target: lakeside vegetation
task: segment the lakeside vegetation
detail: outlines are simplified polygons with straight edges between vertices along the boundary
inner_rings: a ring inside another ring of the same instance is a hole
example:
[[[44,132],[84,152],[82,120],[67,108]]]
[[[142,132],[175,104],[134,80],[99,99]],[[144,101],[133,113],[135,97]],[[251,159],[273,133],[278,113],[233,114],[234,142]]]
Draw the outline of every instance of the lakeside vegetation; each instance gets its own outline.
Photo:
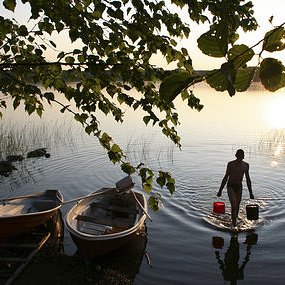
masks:
[[[5,159],[9,155],[20,155],[25,156],[27,152],[33,149],[42,147],[52,149],[59,145],[64,145],[72,147],[74,146],[74,136],[72,136],[72,126],[65,121],[58,121],[44,122],[43,120],[40,124],[31,122],[29,122],[24,125],[20,125],[16,122],[11,124],[12,123],[5,123],[1,122],[0,127],[0,159]]]

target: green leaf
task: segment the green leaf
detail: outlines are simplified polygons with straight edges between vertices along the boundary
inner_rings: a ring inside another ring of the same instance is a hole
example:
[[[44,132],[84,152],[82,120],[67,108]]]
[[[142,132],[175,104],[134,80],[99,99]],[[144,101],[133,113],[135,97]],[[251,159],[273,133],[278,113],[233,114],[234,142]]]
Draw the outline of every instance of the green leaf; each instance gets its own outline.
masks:
[[[115,8],[120,9],[121,7],[121,2],[119,1],[112,1],[110,4],[114,6]]]
[[[227,54],[228,44],[225,36],[217,36],[217,32],[215,30],[211,30],[201,35],[197,40],[199,49],[205,54],[212,57],[223,57]]]
[[[161,176],[157,178],[156,181],[160,186],[161,188],[165,185],[166,181],[166,178],[163,176]]]
[[[197,80],[197,75],[195,75],[191,76],[188,72],[184,71],[180,71],[182,72],[176,72],[171,75],[166,77],[162,82],[159,89],[160,97],[167,103],[169,103],[173,101],[177,96],[177,95],[181,93],[183,89],[187,88],[196,78]]]
[[[16,96],[13,102],[13,107],[15,111],[20,104],[20,97]]]
[[[86,126],[85,128],[85,132],[90,135],[91,133],[95,133],[93,134],[96,135],[95,132],[98,132],[98,124],[95,122],[94,122],[91,124]]]
[[[122,163],[121,167],[122,171],[130,175],[131,174],[135,173],[135,169],[134,167],[129,164],[131,163]]]
[[[273,92],[279,89],[280,88],[285,86],[284,70],[284,66],[283,65],[279,60],[272,58],[266,58],[261,62],[259,76],[262,83],[266,89]]]
[[[114,144],[111,148],[112,152],[117,153],[121,153],[122,151],[120,147],[118,146],[120,145]]]
[[[7,9],[13,12],[14,12],[16,5],[16,0],[4,0],[3,2],[3,6]]]
[[[127,95],[123,93],[119,93],[117,98],[119,103],[121,104],[126,102],[128,100],[128,96]]]
[[[112,139],[108,134],[104,132],[100,138],[99,139],[100,144],[104,147],[104,148],[109,150],[111,148],[110,144],[112,140]]]
[[[120,148],[116,145],[114,148],[114,144],[109,152],[108,150],[108,154],[109,158],[114,164],[120,161],[122,156],[121,153],[122,152],[117,150]]]
[[[168,172],[167,174],[167,182],[173,184],[175,184],[175,180]]]
[[[166,183],[166,187],[167,187],[171,195],[175,192],[175,184],[173,183]]]
[[[158,211],[160,207],[159,206],[160,204],[158,198],[154,197],[156,196],[151,196],[148,200],[148,206],[155,211]]]
[[[148,124],[151,118],[150,116],[145,116],[144,115],[143,120],[146,126]]]
[[[39,117],[42,117],[43,109],[41,108],[37,108],[36,111]]]
[[[248,68],[242,68],[235,70],[231,70],[229,67],[228,71],[224,66],[223,70],[217,70],[210,72],[206,79],[207,83],[213,88],[218,91],[225,91],[227,90],[232,97],[235,93],[235,91],[237,91],[241,92],[247,90],[251,83],[255,72],[255,68],[250,67]],[[233,72],[233,74],[230,73]]]
[[[19,27],[19,35],[22,36],[28,36],[28,31],[26,26],[22,25]]]
[[[150,184],[144,183],[143,186],[143,188],[146,193],[150,193],[152,188],[152,185]]]
[[[64,57],[65,53],[63,51],[61,52],[57,55],[57,58],[62,59]]]
[[[74,57],[70,56],[69,56],[65,57],[65,59],[66,63],[73,64],[75,60]]]
[[[200,99],[196,97],[192,91],[191,91],[189,95],[188,93],[188,103],[187,103],[189,107],[193,108],[191,109],[197,109],[195,110],[200,111],[202,110],[204,106],[200,103]]]
[[[284,49],[285,47],[285,31],[284,27],[281,27],[274,29],[266,33],[264,42],[263,43],[263,49],[270,52],[279,51]]]
[[[213,88],[218,91],[223,91],[227,90],[227,81],[224,75],[219,68],[208,73],[207,77],[206,78],[206,82]]]
[[[52,102],[54,99],[54,93],[50,92],[45,92],[43,95],[43,97],[47,99],[48,103],[51,104],[51,100]]]
[[[249,61],[251,60],[254,55],[254,51],[246,46],[247,45],[234,45],[228,52],[228,61],[231,61],[233,64],[235,69],[236,69],[243,66]]]
[[[236,77],[234,85],[235,89],[240,92],[246,91],[249,87],[253,79],[254,74],[256,69],[252,67],[247,67],[249,68],[239,69],[237,70]]]
[[[78,114],[78,113],[74,115],[74,119],[77,121],[78,121],[83,125],[85,124],[87,119],[88,119],[88,115],[84,113],[80,114]]]
[[[51,34],[54,30],[54,28],[53,24],[52,24],[47,21],[43,21],[45,22],[39,22],[38,25],[40,29],[41,30],[46,32],[50,34],[51,36]]]

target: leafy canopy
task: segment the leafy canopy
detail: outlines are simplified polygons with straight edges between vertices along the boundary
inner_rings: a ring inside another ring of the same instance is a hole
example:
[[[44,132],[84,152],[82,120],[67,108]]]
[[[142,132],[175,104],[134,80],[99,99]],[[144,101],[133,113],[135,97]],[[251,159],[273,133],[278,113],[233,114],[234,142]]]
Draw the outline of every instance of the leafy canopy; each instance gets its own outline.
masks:
[[[191,88],[194,84],[205,80],[212,87],[219,91],[227,91],[232,96],[238,91],[245,91],[250,85],[257,67],[247,67],[248,63],[255,55],[252,47],[236,43],[239,36],[238,29],[242,28],[245,32],[257,29],[257,24],[253,14],[253,7],[251,1],[239,0],[221,0],[217,1],[199,0],[171,0],[173,9],[163,1],[133,0],[59,0],[55,1],[37,0],[20,0],[30,8],[30,21],[22,25],[13,19],[0,16],[0,86],[3,97],[0,101],[0,107],[5,108],[7,98],[13,102],[14,110],[22,104],[29,114],[36,112],[40,117],[44,111],[43,102],[61,105],[61,112],[71,112],[76,120],[81,123],[87,133],[97,138],[113,163],[119,163],[123,172],[130,174],[139,173],[144,190],[152,193],[148,203],[155,209],[159,208],[159,194],[153,193],[152,187],[154,180],[172,194],[175,189],[175,181],[171,174],[162,170],[155,172],[143,163],[134,166],[128,162],[123,151],[100,126],[97,116],[100,112],[111,115],[116,122],[123,122],[124,114],[121,107],[125,105],[135,110],[142,109],[145,114],[142,119],[147,124],[157,124],[165,135],[180,147],[180,138],[176,130],[179,120],[175,107],[175,98],[180,95],[189,107],[200,111],[203,107]],[[258,44],[261,44],[259,75],[262,83],[271,92],[285,85],[283,63],[273,58],[261,59],[262,51],[273,52],[283,50],[285,33],[283,25],[272,28]],[[210,57],[222,57],[225,61],[219,69],[200,73],[193,70],[191,57],[185,47],[179,48],[178,41],[189,36],[192,22],[201,23],[208,23],[208,29],[197,41],[198,46],[202,52]],[[167,63],[175,63],[178,67],[173,72],[164,70],[151,64],[152,56],[160,53]],[[20,1],[12,0],[3,0],[3,6],[8,10],[14,12]],[[74,45],[62,46],[53,39],[69,37]],[[140,98],[134,98],[130,93],[131,88],[136,90],[140,93]],[[71,104],[65,105],[57,94],[63,95]],[[187,12],[187,18],[181,18],[180,9]],[[49,57],[49,50],[56,54],[55,58]]]

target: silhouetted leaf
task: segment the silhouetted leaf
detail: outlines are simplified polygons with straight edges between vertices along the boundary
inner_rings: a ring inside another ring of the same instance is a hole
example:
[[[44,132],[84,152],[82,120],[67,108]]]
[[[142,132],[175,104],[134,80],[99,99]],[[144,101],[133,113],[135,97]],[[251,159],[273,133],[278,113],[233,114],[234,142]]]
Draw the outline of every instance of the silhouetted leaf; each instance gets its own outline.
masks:
[[[135,169],[134,167],[129,164],[131,163],[122,163],[121,167],[122,171],[130,175],[131,174],[135,173]]]
[[[151,184],[144,183],[143,186],[143,188],[146,193],[150,193],[150,192],[152,188]]]
[[[199,37],[197,41],[199,49],[205,54],[212,57],[223,57],[225,56],[227,52],[228,44],[225,36],[218,37],[216,34],[216,31],[212,30],[210,30]]]
[[[165,185],[166,181],[166,178],[163,176],[161,176],[157,178],[156,181],[160,186],[161,188]]]
[[[282,63],[278,60],[273,58],[266,58],[261,62],[259,76],[262,83],[266,89],[273,92],[280,88],[285,86],[284,71],[284,67]]]
[[[279,28],[274,29],[266,33],[264,42],[263,43],[263,49],[270,52],[279,51],[284,49],[285,47],[285,30],[283,27],[279,27]]]
[[[14,12],[14,10],[16,6],[16,0],[4,0],[3,2],[3,6],[7,9],[13,12]]]
[[[248,89],[251,83],[256,69],[252,67],[247,67],[249,68],[239,69],[237,70],[236,77],[234,85],[235,89],[240,92],[245,91]]]
[[[246,46],[247,45],[234,45],[228,52],[228,61],[231,61],[233,64],[235,69],[236,69],[243,66],[249,61],[251,60],[254,55],[254,51]]]
[[[211,71],[206,78],[206,82],[213,88],[218,91],[223,91],[227,90],[227,81],[225,77],[221,71],[222,70],[217,69],[212,71]]]
[[[187,87],[198,77],[193,75],[191,76],[188,72],[184,71],[180,71],[182,72],[176,72],[169,76],[164,79],[161,84],[159,90],[160,96],[164,101],[168,103],[173,101],[177,96],[177,95],[181,93],[183,89],[187,88]]]
[[[159,209],[159,201],[156,197],[152,196],[148,199],[148,203],[149,207],[155,211],[158,211]]]

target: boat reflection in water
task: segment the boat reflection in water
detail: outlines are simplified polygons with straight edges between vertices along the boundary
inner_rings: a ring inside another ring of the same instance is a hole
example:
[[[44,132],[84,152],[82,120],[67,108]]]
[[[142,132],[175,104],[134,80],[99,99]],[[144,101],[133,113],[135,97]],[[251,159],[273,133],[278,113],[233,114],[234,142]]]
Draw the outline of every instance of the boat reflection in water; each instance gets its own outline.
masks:
[[[28,284],[33,285],[43,284],[43,279],[45,284],[68,284],[72,285],[85,284],[108,284],[129,285],[133,284],[136,277],[139,272],[142,262],[146,253],[147,236],[145,228],[144,231],[138,234],[124,246],[119,249],[101,257],[102,258],[92,261],[87,259],[78,254],[70,255],[61,252],[61,248],[62,242],[57,242],[54,238],[54,244],[48,247],[48,253],[46,247],[37,258],[36,262],[30,263],[25,270],[17,279],[17,285],[24,285]],[[54,236],[59,233],[55,229]]]
[[[46,230],[50,233],[50,237],[47,243],[46,250],[48,251],[48,255],[51,256],[60,254],[64,252],[64,223],[61,210],[58,210],[54,216],[43,225],[41,226],[46,227]]]
[[[44,223],[39,225],[31,230],[12,237],[0,243],[0,263],[1,267],[0,272],[0,280],[7,282],[4,284],[10,284],[17,282],[18,284],[31,284],[29,273],[27,273],[27,269],[35,267],[38,262],[30,262],[33,260],[40,255],[40,256],[49,258],[57,255],[61,252],[63,248],[64,226],[60,210],[57,210],[51,218]],[[36,269],[37,274],[38,276],[40,271]],[[23,277],[23,282],[21,283],[21,277]]]
[[[255,233],[251,233],[246,236],[245,245],[246,243],[246,253],[245,255],[240,266],[240,247],[238,239],[238,234],[232,234],[229,246],[222,259],[220,251],[224,245],[224,239],[221,237],[212,237],[212,246],[216,249],[215,254],[216,259],[217,259],[221,269],[223,277],[225,281],[230,281],[230,284],[237,284],[237,280],[244,280],[244,271],[245,267],[250,260],[251,250],[252,245],[257,245],[258,235]]]
[[[92,261],[88,266],[88,271],[90,275],[93,275],[93,278],[90,276],[93,280],[98,280],[99,284],[114,284],[122,284],[126,285],[133,284],[135,280],[136,276],[139,272],[142,263],[145,256],[147,262],[151,262],[148,258],[147,251],[147,240],[146,225],[144,228],[130,241],[124,246],[115,251],[103,256],[98,260]]]

